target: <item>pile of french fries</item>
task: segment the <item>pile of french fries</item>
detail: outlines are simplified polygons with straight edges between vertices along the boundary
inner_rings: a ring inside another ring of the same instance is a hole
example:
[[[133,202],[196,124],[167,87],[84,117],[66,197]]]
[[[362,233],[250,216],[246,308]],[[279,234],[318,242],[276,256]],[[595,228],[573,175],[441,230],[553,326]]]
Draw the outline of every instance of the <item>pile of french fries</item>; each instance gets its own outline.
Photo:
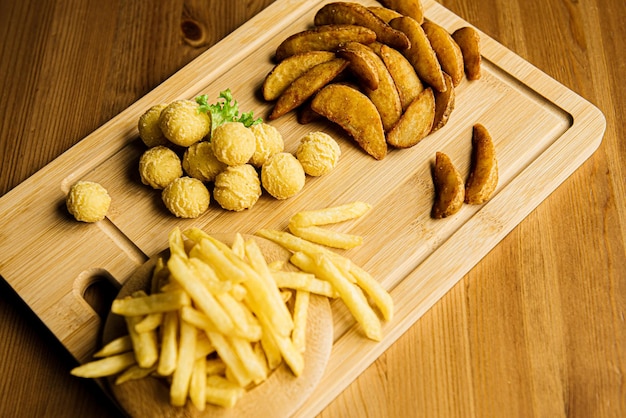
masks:
[[[183,407],[189,399],[200,412],[209,404],[225,407],[233,407],[247,389],[265,381],[271,372],[284,362],[296,377],[303,372],[308,308],[311,294],[342,299],[368,338],[379,341],[382,337],[381,323],[375,307],[386,321],[393,316],[393,302],[390,296],[375,279],[364,270],[330,248],[351,248],[363,242],[359,236],[335,232],[321,226],[357,218],[371,209],[367,203],[355,202],[346,205],[319,210],[299,212],[290,219],[289,226],[292,233],[273,230],[260,230],[257,235],[275,242],[292,252],[290,262],[300,269],[285,269],[285,261],[267,262],[255,238],[245,238],[238,233],[230,246],[197,228],[181,232],[177,227],[169,234],[169,259],[159,258],[153,270],[150,295],[141,290],[112,303],[111,312],[124,318],[129,333],[112,341],[94,354],[94,360],[72,369],[72,375],[86,378],[115,377],[115,384],[152,376],[163,378],[170,383],[170,405]],[[369,305],[368,296],[375,306]]]

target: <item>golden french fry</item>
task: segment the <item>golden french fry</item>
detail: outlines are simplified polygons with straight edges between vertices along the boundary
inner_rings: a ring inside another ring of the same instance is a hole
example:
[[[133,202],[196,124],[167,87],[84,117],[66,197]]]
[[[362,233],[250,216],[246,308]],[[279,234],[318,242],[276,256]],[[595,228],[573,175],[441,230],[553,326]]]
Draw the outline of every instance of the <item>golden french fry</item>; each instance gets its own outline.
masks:
[[[226,370],[226,366],[224,362],[218,357],[216,358],[205,359],[206,374],[207,376],[212,375],[223,375]]]
[[[362,245],[363,239],[362,237],[358,235],[342,233],[315,226],[309,226],[301,227],[290,224],[289,229],[294,235],[312,242],[330,247],[342,249],[350,249]]]
[[[164,313],[152,313],[146,315],[141,321],[136,324],[135,329],[138,333],[152,331],[157,329],[161,325],[163,318]]]
[[[218,375],[211,375],[207,377],[206,386],[206,402],[226,408],[232,408],[243,395],[246,391],[242,387]]]
[[[248,308],[241,302],[236,300],[230,293],[216,294],[216,298],[232,319],[237,329],[232,334],[237,335],[249,341],[259,341],[261,337],[262,331],[257,319],[254,316],[247,313]]]
[[[202,256],[197,254],[198,248],[200,246],[194,246],[192,250],[190,251],[189,266],[198,279],[202,281],[203,285],[207,287],[211,293],[216,295],[228,292],[232,290],[234,285],[231,281],[220,279],[214,269],[202,259]]]
[[[170,253],[171,256],[176,255],[184,259],[187,258],[187,255],[182,235],[180,229],[177,227],[171,230],[168,237]]]
[[[215,349],[204,332],[199,332],[197,335],[196,343],[195,358],[196,360],[201,358],[204,359],[209,355],[215,352]],[[196,327],[200,329],[202,328]]]
[[[497,186],[498,180],[498,164],[495,151],[495,147],[490,134],[486,128],[480,124],[475,124],[473,128],[472,145],[472,163],[469,177],[466,183],[465,190],[465,202],[469,204],[482,204],[489,200],[492,196]]]
[[[215,348],[219,356],[225,364],[227,369],[231,374],[241,388],[248,386],[254,379],[250,375],[230,343],[228,338],[222,334],[205,330],[211,343]]]
[[[270,101],[276,100],[287,88],[290,84],[310,69],[317,65],[335,58],[334,52],[328,51],[308,51],[300,54],[293,55],[283,60],[275,66],[265,78],[262,89],[263,96],[265,100]]]
[[[292,334],[292,340],[296,349],[303,353],[306,347],[306,329],[310,296],[309,292],[297,289],[295,297],[294,311],[293,315],[294,321],[294,328]]]
[[[380,322],[375,313],[369,305],[366,298],[361,289],[350,281],[332,262],[330,258],[324,254],[316,254],[312,256],[302,253],[294,253],[290,260],[295,265],[304,271],[312,273],[324,280],[330,282],[337,291],[344,303],[356,320],[361,326],[366,336],[372,340],[379,341],[382,337],[382,331]]]
[[[369,28],[376,33],[377,40],[393,47],[402,49],[410,46],[409,41],[405,34],[391,27],[365,6],[351,2],[332,2],[324,6],[318,10],[314,18],[314,24],[317,26],[331,24],[346,24],[357,25]]]
[[[191,377],[195,362],[195,349],[197,334],[197,328],[194,326],[184,321],[180,321],[180,335],[179,354],[177,364],[173,374],[170,389],[170,403],[174,406],[184,406],[189,393],[189,389]]]
[[[134,352],[126,352],[86,363],[74,368],[70,372],[73,376],[88,378],[95,378],[111,376],[121,372],[136,363]]]
[[[118,354],[124,353],[132,350],[132,343],[129,335],[124,335],[113,340],[108,343],[95,353],[93,355],[94,358],[98,358],[107,357]]]
[[[452,83],[455,87],[462,81],[464,74],[464,67],[463,56],[460,47],[452,37],[449,32],[435,22],[430,21],[426,21],[421,25],[430,42],[432,47],[436,54],[443,71],[451,77]]]
[[[238,257],[243,259],[245,256],[245,248],[244,246],[245,242],[242,235],[240,233],[236,233],[231,248],[234,254],[236,254]]]
[[[448,155],[442,152],[437,152],[433,176],[435,188],[435,199],[432,210],[432,216],[436,219],[444,218],[453,215],[459,211],[464,201],[465,193],[464,181]]]
[[[358,218],[364,215],[371,209],[371,205],[365,202],[355,201],[346,204],[337,206],[314,210],[301,211],[292,216],[288,224],[300,227],[326,225],[331,224],[338,223]]]
[[[280,351],[274,340],[268,333],[263,333],[261,340],[261,344],[266,357],[267,364],[269,369],[272,370],[276,369],[282,362],[282,356]]]
[[[140,316],[177,310],[184,306],[188,306],[191,302],[186,292],[180,291],[162,292],[138,297],[117,299],[112,302],[111,311],[116,314],[126,316]]]
[[[200,358],[195,360],[191,376],[189,391],[189,398],[198,411],[204,411],[206,404],[206,384],[207,380],[206,365],[206,358]]]
[[[292,271],[275,271],[272,274],[279,288],[286,288],[296,290],[303,290],[311,293],[330,298],[334,298],[338,297],[338,294],[331,284],[325,281],[316,278],[314,274]]]
[[[303,104],[308,99],[334,79],[348,66],[349,62],[342,58],[335,58],[329,61],[323,62],[311,68],[291,83],[278,98],[271,113],[268,117],[269,120],[274,120]]]
[[[254,383],[257,384],[265,380],[267,376],[265,367],[254,351],[250,342],[238,337],[230,337],[229,341],[234,351],[239,358],[243,366]]]
[[[390,321],[393,319],[394,305],[391,295],[384,289],[380,283],[376,280],[365,270],[359,266],[353,263],[349,272],[355,279],[357,284],[371,299],[378,308],[386,321]],[[343,269],[339,264],[338,268]]]
[[[391,20],[390,25],[406,34],[410,41],[410,47],[399,51],[404,54],[414,67],[418,75],[423,82],[429,85],[436,91],[445,91],[445,83],[441,66],[426,34],[419,23],[415,19],[405,16]]]
[[[212,268],[221,280],[233,283],[241,283],[247,280],[245,273],[235,264],[230,261],[226,253],[230,253],[242,263],[243,261],[233,253],[231,249],[224,245],[221,248],[215,245],[216,243],[208,238],[210,237],[202,232],[197,237],[189,238],[197,242],[194,248],[199,250],[194,254]],[[185,233],[194,234],[191,230]],[[194,228],[194,231],[200,231]]]
[[[334,84],[329,84],[317,93],[311,103],[312,110],[342,127],[358,144],[362,149],[377,160],[381,160],[387,155],[387,147],[382,120],[377,108],[371,100],[364,94],[346,85]]]
[[[407,108],[399,121],[392,130],[387,133],[387,142],[391,145],[397,148],[408,148],[417,144],[431,132],[436,111],[436,104],[434,95],[430,87],[422,91]]]
[[[361,42],[367,44],[376,41],[376,33],[370,29],[357,25],[336,25],[324,25],[296,33],[283,40],[276,50],[275,56],[275,60],[279,62],[290,56],[301,53],[311,51],[335,51],[339,46],[351,41]]]
[[[468,26],[460,28],[453,32],[452,36],[461,49],[464,63],[464,70],[468,80],[478,80],[481,76],[481,64],[480,41],[480,36],[474,28]]]
[[[444,77],[446,84],[446,90],[443,92],[434,92],[435,104],[435,117],[432,126],[431,133],[445,126],[455,106],[455,102],[456,94],[455,87],[450,76],[444,72]]]
[[[133,380],[138,380],[146,377],[155,372],[157,366],[153,366],[149,368],[142,368],[136,364],[131,366],[127,369],[123,371],[120,375],[116,377],[115,382],[116,385],[119,385],[128,381]]]
[[[178,361],[178,339],[179,315],[177,311],[164,313],[164,318],[163,325],[161,329],[161,343],[158,363],[157,368],[157,374],[164,376],[169,376],[173,373]]]
[[[380,3],[385,7],[389,9],[394,10],[403,15],[408,16],[416,20],[420,24],[422,24],[424,20],[424,13],[422,4],[420,0],[381,0]]]
[[[141,334],[135,330],[136,324],[140,322],[142,318],[141,316],[126,316],[125,319],[127,326],[129,335],[131,339],[137,363],[141,368],[150,368],[158,361],[158,353],[157,336],[156,331],[141,332]]]

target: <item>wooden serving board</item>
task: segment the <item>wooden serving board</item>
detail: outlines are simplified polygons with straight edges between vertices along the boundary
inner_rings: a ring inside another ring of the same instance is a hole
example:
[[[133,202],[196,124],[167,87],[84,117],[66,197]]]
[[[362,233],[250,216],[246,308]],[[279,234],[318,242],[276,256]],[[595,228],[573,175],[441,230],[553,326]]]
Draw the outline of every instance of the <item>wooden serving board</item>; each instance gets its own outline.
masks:
[[[320,208],[361,200],[374,205],[370,213],[359,221],[338,225],[335,229],[364,235],[365,245],[345,253],[379,279],[391,293],[397,306],[394,319],[383,326],[384,340],[378,343],[365,339],[341,303],[333,303],[335,344],[322,382],[296,415],[308,417],[319,412],[366,368],[594,152],[601,142],[606,120],[597,108],[481,32],[484,76],[476,82],[463,81],[457,89],[456,107],[447,125],[411,149],[391,151],[383,161],[376,161],[362,152],[346,135],[324,121],[302,126],[290,114],[272,123],[284,135],[287,151],[294,152],[302,135],[314,130],[325,130],[338,138],[343,153],[338,167],[328,176],[308,179],[304,190],[294,198],[279,202],[265,194],[250,212],[228,213],[213,203],[209,211],[196,220],[178,220],[164,210],[158,193],[140,184],[136,166],[143,148],[136,131],[137,118],[151,105],[206,93],[217,100],[220,91],[230,87],[242,110],[254,110],[256,115],[267,116],[272,106],[259,99],[259,87],[272,66],[273,51],[284,38],[311,25],[316,11],[328,1],[278,0],[239,29],[0,199],[0,273],[78,361],[87,360],[98,344],[103,321],[82,297],[89,284],[104,277],[121,285],[141,263],[167,246],[167,235],[172,228],[198,226],[211,233],[253,233],[261,228],[286,229],[288,217],[300,210]],[[446,152],[465,176],[469,171],[471,127],[475,122],[485,125],[494,138],[500,171],[500,182],[493,200],[482,206],[465,205],[459,213],[443,220],[430,219],[433,191],[431,168],[436,150]],[[69,186],[79,179],[99,181],[113,197],[108,218],[93,225],[76,222],[66,212],[64,200]],[[434,1],[424,1],[426,16],[450,31],[469,24]],[[367,6],[376,2],[361,0]]]

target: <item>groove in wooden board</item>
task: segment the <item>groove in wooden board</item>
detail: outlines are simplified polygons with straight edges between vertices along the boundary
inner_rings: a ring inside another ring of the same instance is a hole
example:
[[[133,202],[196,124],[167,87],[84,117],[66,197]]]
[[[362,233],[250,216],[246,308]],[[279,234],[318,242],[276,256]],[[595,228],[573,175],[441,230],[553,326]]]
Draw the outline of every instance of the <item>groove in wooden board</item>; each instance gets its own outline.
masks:
[[[313,202],[321,207],[356,199],[377,203],[369,216],[344,230],[366,231],[366,246],[348,253],[392,290],[398,309],[397,319],[385,326],[386,339],[380,344],[368,344],[355,328],[345,324],[332,361],[347,360],[329,373],[323,391],[301,409],[301,414],[318,411],[398,337],[412,323],[588,157],[599,146],[605,126],[604,118],[596,108],[481,32],[487,82],[463,83],[458,90],[458,105],[447,126],[411,150],[393,152],[382,162],[373,162],[348,141],[341,141],[343,159],[332,176],[308,180],[304,196],[281,204],[279,211],[267,196],[250,212],[241,215],[242,232],[252,233],[261,227],[284,228],[288,216]],[[220,90],[230,86],[243,109],[270,108],[260,103],[254,93],[264,74],[257,74],[273,66],[268,57],[282,37],[310,24],[312,16],[322,2],[278,1],[133,105],[0,199],[0,251],[3,255],[0,273],[62,342],[79,360],[93,348],[98,329],[81,305],[63,306],[76,301],[68,295],[78,274],[99,265],[116,277],[126,277],[136,264],[96,225],[82,225],[69,220],[63,210],[63,184],[87,175],[113,182],[114,206],[109,220],[143,252],[151,255],[163,244],[163,233],[181,221],[165,215],[158,205],[158,195],[134,182],[122,184],[129,174],[124,158],[137,158],[135,123],[139,115],[152,104],[202,92],[216,97]],[[451,145],[466,133],[477,118],[503,122],[489,127],[497,141],[505,141],[498,151],[504,178],[493,201],[480,208],[465,208],[459,217],[436,223],[425,215],[433,197],[413,191],[411,201],[402,200],[413,183],[423,192],[428,190],[428,158],[438,148],[449,147],[455,160],[466,170],[469,163],[468,148]],[[232,223],[237,214],[212,214],[182,225],[207,227],[213,232],[232,232]],[[452,29],[468,24],[435,2],[424,2],[427,17]],[[290,140],[291,151],[301,129],[291,114],[275,124]],[[489,112],[494,107],[508,106],[507,93],[516,97],[516,120],[503,119]],[[507,74],[520,86],[526,85],[535,94],[530,97],[510,86],[490,86],[496,75]],[[135,200],[146,209],[141,227],[127,210],[130,191],[140,191]],[[471,231],[487,238],[462,257],[458,255]],[[437,264],[451,255],[457,263],[445,277]],[[359,359],[343,358],[341,354],[356,349],[349,344],[359,344]],[[83,243],[100,241],[96,260]],[[393,223],[388,221],[388,202],[395,202]],[[78,266],[67,266],[68,254]],[[309,126],[336,131],[322,124]],[[403,238],[389,235],[405,230]],[[379,178],[366,178],[373,171]],[[45,295],[40,287],[45,279]],[[420,267],[410,272],[412,264]]]

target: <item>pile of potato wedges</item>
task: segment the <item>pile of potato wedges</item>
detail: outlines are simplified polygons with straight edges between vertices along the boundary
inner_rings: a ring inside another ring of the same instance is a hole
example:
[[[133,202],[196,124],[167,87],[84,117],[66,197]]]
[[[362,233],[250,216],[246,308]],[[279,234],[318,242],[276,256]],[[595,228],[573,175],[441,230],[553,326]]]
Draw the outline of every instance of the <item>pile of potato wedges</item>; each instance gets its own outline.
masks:
[[[324,117],[342,127],[366,153],[380,161],[387,155],[388,147],[399,148],[412,147],[428,135],[446,124],[455,105],[455,89],[463,79],[474,80],[480,78],[480,41],[478,33],[469,26],[450,33],[439,25],[424,18],[421,0],[380,0],[381,6],[368,7],[354,2],[331,2],[320,8],[314,18],[314,27],[294,34],[283,40],[274,52],[276,64],[266,77],[262,89],[264,100],[275,101],[269,120],[274,120],[293,110],[298,111],[298,122],[305,123]]]

